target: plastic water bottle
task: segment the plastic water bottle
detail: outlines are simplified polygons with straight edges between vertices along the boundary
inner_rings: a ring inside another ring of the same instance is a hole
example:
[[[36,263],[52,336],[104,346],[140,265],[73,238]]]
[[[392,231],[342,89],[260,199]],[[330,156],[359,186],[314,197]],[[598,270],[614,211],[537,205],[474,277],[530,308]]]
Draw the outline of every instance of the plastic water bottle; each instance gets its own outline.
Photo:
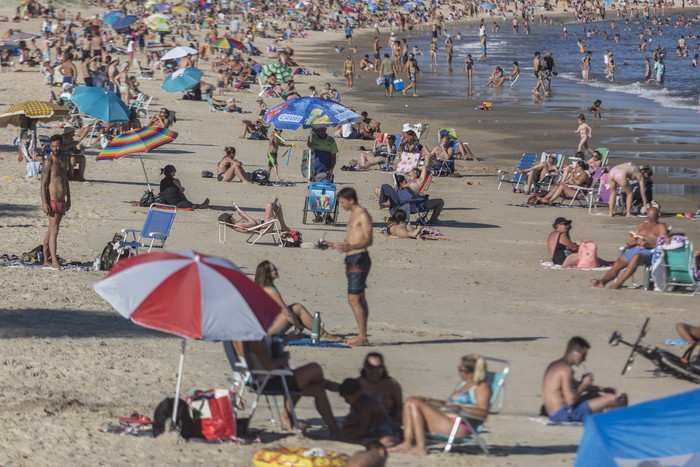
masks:
[[[319,341],[319,339],[321,324],[321,318],[319,312],[315,312],[311,332],[311,343],[316,345]]]

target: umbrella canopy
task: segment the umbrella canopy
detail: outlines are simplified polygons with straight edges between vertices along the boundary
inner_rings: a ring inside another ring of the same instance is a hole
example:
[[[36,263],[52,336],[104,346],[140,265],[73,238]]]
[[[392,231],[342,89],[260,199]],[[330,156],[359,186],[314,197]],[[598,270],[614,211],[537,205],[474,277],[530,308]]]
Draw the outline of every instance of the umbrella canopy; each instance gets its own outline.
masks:
[[[17,32],[8,37],[11,40],[18,41],[25,40],[29,40],[34,39],[40,37],[39,35],[31,33],[21,32]]]
[[[69,115],[69,109],[61,105],[45,101],[27,101],[10,106],[0,117],[0,126],[14,125],[15,126],[24,126],[28,119],[54,120],[63,118]]]
[[[479,6],[483,9],[489,11],[493,10],[494,9],[494,5],[488,2],[482,2]]]
[[[181,69],[172,73],[166,78],[161,86],[162,89],[169,93],[173,93],[185,91],[197,85],[200,81],[203,74],[199,69],[192,67],[189,68]]]
[[[127,28],[134,24],[138,19],[138,17],[131,15],[127,15],[118,18],[110,25],[116,30]]]
[[[174,26],[167,17],[160,15],[154,14],[146,18],[145,23],[148,29],[157,32],[169,32]]]
[[[283,82],[285,83],[292,79],[292,70],[286,65],[278,61],[269,61],[262,67],[261,74],[263,80],[267,80],[271,75],[275,76],[278,82]]]
[[[74,89],[71,99],[82,113],[88,116],[102,121],[107,123],[120,122],[129,122],[130,110],[115,93],[109,90],[102,88],[83,86],[79,86]]]
[[[180,5],[181,6],[177,6],[172,9],[172,12],[179,13],[187,13],[190,11],[187,7]]]
[[[19,41],[8,39],[0,39],[0,51],[12,49],[19,47]]]
[[[190,339],[213,341],[241,340],[256,341],[266,336],[266,331],[280,311],[280,306],[270,298],[262,288],[240,271],[236,265],[225,259],[202,254],[189,250],[171,252],[160,252],[135,256],[118,262],[106,277],[94,285],[96,292],[106,300],[123,316],[142,326]]]
[[[96,160],[115,160],[128,155],[146,152],[171,142],[177,138],[178,133],[168,129],[163,128],[143,127],[142,128],[130,130],[119,135],[112,139],[108,145],[104,148],[96,158]]]
[[[222,38],[212,43],[211,46],[212,48],[227,49],[238,48],[236,49],[242,50],[244,45],[240,42],[232,39]]]
[[[360,116],[346,107],[333,101],[311,97],[302,97],[286,101],[274,107],[266,112],[264,119],[267,124],[274,124],[277,129],[294,130],[301,128],[333,127],[356,122],[360,120]]]
[[[103,14],[103,22],[108,25],[110,25],[123,16],[122,12],[120,11],[108,11]]]
[[[139,154],[143,171],[145,176],[149,192],[151,188],[144,162],[140,154],[164,145],[173,141],[177,138],[178,133],[164,128],[142,127],[143,128],[130,130],[115,137],[109,143],[96,158],[97,161],[108,160],[115,160],[128,155],[135,154]]]
[[[164,55],[161,58],[162,61],[176,59],[184,57],[188,55],[194,55],[199,53],[196,49],[186,46],[177,46],[169,51]]]
[[[593,415],[586,419],[584,432],[578,451],[575,466],[580,467],[586,466],[615,467],[621,465],[656,465],[660,466],[697,465],[700,460],[700,425],[696,424],[697,414],[700,409],[700,388],[691,391]]]
[[[135,256],[118,262],[102,280],[94,285],[96,292],[106,300],[123,316],[142,326],[183,337],[180,356],[172,420],[175,425],[187,338],[211,341],[226,341],[231,340],[256,341],[266,337],[266,331],[280,312],[280,306],[270,298],[261,287],[241,272],[236,265],[225,259],[201,254],[188,249],[174,252],[159,252]]]
[[[164,11],[169,10],[173,7],[169,4],[165,4],[161,3],[162,4],[158,4],[156,8],[157,11]]]
[[[146,46],[144,50],[148,53],[155,52],[161,52],[170,50],[174,48],[174,46],[170,44],[152,43],[151,43]]]

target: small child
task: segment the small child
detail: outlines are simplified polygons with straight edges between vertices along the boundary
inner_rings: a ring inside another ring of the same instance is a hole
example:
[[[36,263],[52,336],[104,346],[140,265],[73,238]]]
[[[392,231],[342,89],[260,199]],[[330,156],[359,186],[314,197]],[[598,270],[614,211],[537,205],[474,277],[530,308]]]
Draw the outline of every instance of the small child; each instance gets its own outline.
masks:
[[[375,397],[362,391],[360,382],[356,379],[349,378],[344,380],[339,389],[339,393],[350,406],[350,412],[344,419],[341,434],[341,440],[348,441],[359,440],[365,438],[377,438],[382,445],[389,447],[395,444],[391,420],[384,407]]]
[[[316,90],[316,87],[314,86],[309,86],[309,96],[311,97],[318,98],[319,96]]]
[[[594,117],[597,117],[598,119],[602,119],[602,115],[603,109],[601,108],[602,102],[601,100],[596,100],[590,108],[588,112],[593,113]]]
[[[223,96],[224,94],[225,85],[226,81],[226,76],[224,72],[220,72],[217,83],[218,93],[219,96]]]

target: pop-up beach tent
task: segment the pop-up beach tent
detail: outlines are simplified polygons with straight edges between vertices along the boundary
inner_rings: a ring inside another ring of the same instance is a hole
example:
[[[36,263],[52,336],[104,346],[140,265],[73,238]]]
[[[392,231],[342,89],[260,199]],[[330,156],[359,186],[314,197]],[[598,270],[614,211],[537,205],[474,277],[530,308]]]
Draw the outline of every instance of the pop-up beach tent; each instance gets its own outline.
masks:
[[[700,414],[700,388],[691,391],[591,416],[586,419],[584,433],[578,451],[575,467],[585,467],[680,466],[700,466],[700,424],[697,419]]]

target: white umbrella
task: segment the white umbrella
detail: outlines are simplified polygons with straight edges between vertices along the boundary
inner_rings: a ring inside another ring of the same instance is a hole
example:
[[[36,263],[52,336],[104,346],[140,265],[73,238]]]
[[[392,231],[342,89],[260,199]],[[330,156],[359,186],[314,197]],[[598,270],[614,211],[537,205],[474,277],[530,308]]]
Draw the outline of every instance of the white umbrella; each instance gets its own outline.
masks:
[[[178,59],[190,55],[194,55],[199,53],[196,49],[186,46],[177,46],[169,51],[161,57],[161,61]]]

